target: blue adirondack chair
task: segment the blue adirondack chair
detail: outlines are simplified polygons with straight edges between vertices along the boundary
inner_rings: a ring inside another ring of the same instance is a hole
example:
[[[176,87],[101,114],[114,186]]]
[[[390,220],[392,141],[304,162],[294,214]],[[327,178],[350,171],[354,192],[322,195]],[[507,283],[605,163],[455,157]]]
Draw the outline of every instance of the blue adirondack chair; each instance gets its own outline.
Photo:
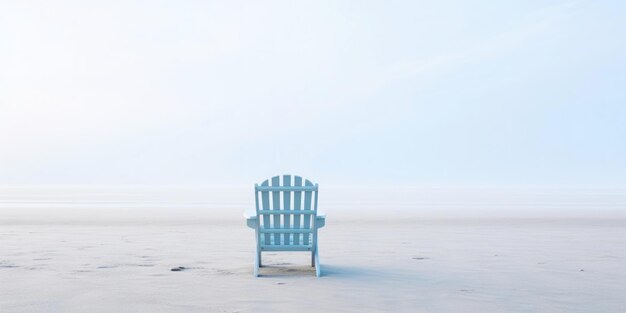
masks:
[[[317,210],[318,196],[318,185],[299,176],[284,175],[273,177],[255,185],[255,193],[256,211],[249,210],[244,213],[248,227],[255,229],[256,245],[256,253],[254,269],[254,277],[259,276],[259,267],[262,267],[262,251],[305,251],[311,253],[311,264],[316,270],[317,278],[322,274],[319,262],[318,236],[318,229],[325,225],[325,214]]]

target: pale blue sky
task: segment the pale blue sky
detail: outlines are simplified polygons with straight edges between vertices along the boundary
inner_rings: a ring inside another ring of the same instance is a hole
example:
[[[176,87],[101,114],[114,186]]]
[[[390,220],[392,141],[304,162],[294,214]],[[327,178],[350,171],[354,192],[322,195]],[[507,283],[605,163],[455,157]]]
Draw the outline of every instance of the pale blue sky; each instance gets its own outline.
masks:
[[[117,1],[90,2],[74,1],[0,1],[0,185],[85,184],[215,185],[220,184],[251,184],[273,174],[295,173],[329,184],[622,186],[626,185],[626,2],[618,1]]]

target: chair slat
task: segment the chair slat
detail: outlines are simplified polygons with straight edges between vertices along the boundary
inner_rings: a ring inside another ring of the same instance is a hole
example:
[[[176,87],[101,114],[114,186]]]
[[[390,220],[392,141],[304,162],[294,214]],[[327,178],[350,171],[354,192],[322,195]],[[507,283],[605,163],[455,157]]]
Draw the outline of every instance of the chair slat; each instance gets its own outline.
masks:
[[[301,212],[302,193],[301,189],[297,189],[294,193],[294,212]],[[302,214],[294,214],[294,220],[293,222],[294,228],[300,228],[301,224],[300,222]],[[302,186],[302,177],[298,176],[294,176],[294,186],[299,187],[297,186]],[[294,244],[296,245],[300,244],[300,240],[301,234],[294,234]]]
[[[305,191],[304,194],[305,194],[304,201],[304,210],[311,210],[311,205],[312,191]],[[311,215],[306,214],[308,215],[304,215],[303,220],[303,228],[306,229],[310,229],[311,227]],[[304,232],[303,237],[303,243],[308,243],[309,241],[309,234]],[[312,184],[309,180],[305,180],[305,186],[312,186]]]
[[[282,191],[283,195],[283,210],[292,212],[291,209],[291,191],[287,190]],[[283,221],[282,228],[290,228],[291,222],[292,214],[282,215]],[[283,175],[283,187],[291,187],[291,175]],[[291,240],[291,233],[283,233],[283,243],[288,244]]]
[[[272,210],[281,210],[280,203],[280,191],[272,191]],[[281,218],[280,214],[273,214],[273,219],[272,228],[282,228],[281,222]],[[280,186],[280,176],[276,176],[271,178],[271,186]],[[280,241],[281,235],[277,233],[278,234],[273,234],[274,238],[274,244],[281,245]]]
[[[257,214],[260,214],[261,211],[267,210],[270,208],[269,201],[269,192],[267,191],[261,191],[262,204],[261,209]],[[271,222],[270,215],[264,214],[263,217],[263,226],[264,228],[271,227]],[[271,234],[265,234],[265,242],[269,242],[271,238]],[[266,186],[268,185],[268,181],[266,180],[260,185],[262,186]]]

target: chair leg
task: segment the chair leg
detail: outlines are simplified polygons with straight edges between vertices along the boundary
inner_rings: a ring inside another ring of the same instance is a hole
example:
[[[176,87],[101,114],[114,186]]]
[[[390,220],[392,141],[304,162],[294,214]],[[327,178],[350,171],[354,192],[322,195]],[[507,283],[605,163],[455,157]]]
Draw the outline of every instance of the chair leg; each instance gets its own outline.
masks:
[[[259,267],[263,267],[262,262],[262,255],[260,250],[256,253],[258,253],[258,265]]]
[[[314,249],[311,253],[311,267],[315,267],[315,254],[316,249]]]
[[[260,251],[258,251],[255,257],[254,271],[253,275],[255,276],[253,277],[258,277],[259,275],[260,257]]]
[[[320,277],[321,275],[321,269],[319,261],[319,252],[317,248],[315,249],[314,258],[314,262],[316,273],[316,277]]]

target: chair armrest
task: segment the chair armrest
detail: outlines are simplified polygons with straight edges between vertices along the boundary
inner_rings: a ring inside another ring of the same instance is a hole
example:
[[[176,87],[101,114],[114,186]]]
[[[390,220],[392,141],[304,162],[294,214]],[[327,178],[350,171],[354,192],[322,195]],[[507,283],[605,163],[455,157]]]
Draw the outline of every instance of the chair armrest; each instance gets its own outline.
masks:
[[[317,212],[316,220],[316,224],[318,228],[321,228],[325,226],[325,222],[326,214],[323,212],[319,210]]]
[[[244,218],[246,218],[247,227],[255,229],[257,224],[256,219],[257,219],[256,210],[246,210],[243,214]]]

